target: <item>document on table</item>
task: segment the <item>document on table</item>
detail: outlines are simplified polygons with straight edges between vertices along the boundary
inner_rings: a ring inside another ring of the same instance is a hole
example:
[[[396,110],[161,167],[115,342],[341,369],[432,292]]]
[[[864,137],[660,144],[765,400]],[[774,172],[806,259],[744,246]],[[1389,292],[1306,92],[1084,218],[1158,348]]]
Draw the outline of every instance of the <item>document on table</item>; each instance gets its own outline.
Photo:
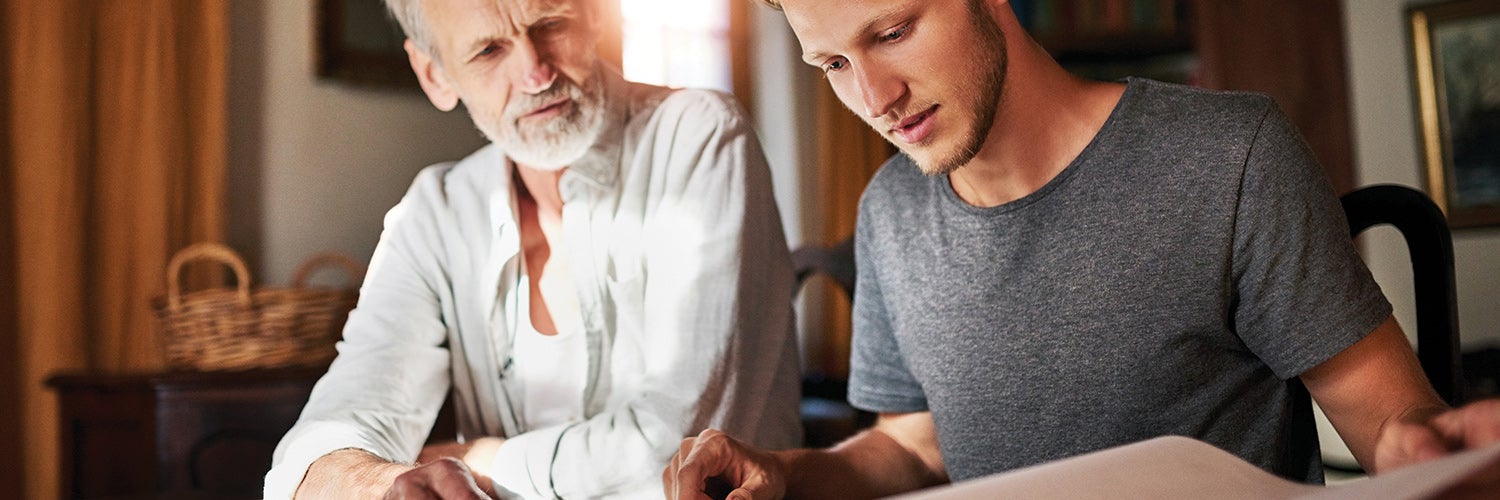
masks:
[[[1269,473],[1229,453],[1201,441],[1179,436],[1168,436],[904,495],[898,498],[909,500],[948,500],[990,498],[1062,498],[1075,499],[1102,498],[1343,499],[1396,498],[1402,499],[1500,496],[1495,478],[1500,477],[1500,444],[1460,453],[1430,462],[1409,466],[1362,480],[1329,487],[1292,482]]]

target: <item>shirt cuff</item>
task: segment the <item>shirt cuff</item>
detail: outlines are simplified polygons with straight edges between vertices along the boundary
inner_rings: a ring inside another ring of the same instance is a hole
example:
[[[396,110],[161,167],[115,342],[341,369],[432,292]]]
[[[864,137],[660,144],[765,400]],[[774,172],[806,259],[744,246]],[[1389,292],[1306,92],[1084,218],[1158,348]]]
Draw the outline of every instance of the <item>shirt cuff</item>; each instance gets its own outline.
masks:
[[[394,460],[375,443],[363,437],[357,429],[345,424],[330,422],[315,422],[297,429],[294,434],[287,435],[275,451],[273,466],[266,475],[263,494],[265,499],[290,499],[299,487],[312,463],[323,456],[341,449],[360,449],[388,460]]]
[[[564,424],[527,432],[504,441],[485,472],[492,480],[497,490],[505,490],[525,498],[550,499],[557,497],[553,487],[552,468],[561,438],[570,425]]]

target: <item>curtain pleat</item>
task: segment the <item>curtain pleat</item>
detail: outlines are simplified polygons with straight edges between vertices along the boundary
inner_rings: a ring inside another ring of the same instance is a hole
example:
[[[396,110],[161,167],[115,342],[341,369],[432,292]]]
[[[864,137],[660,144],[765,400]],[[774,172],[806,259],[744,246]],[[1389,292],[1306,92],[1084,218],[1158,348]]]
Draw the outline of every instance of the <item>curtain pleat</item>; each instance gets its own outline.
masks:
[[[16,331],[16,312],[17,290],[15,286],[15,216],[12,159],[7,150],[0,150],[0,402],[21,401],[20,379],[15,354],[18,350]],[[0,408],[0,484],[9,485],[0,491],[0,495],[19,496],[23,484],[21,442],[20,435],[21,413],[19,404],[2,404]],[[8,52],[0,52],[0,102],[8,102],[11,77]],[[7,147],[10,132],[10,113],[0,108],[0,146]],[[0,7],[0,30],[10,31],[9,9]],[[6,37],[0,34],[0,43],[7,42]]]
[[[831,246],[854,234],[859,199],[869,181],[884,162],[895,150],[888,142],[841,103],[828,84],[820,78],[816,83],[817,166],[819,173],[819,196],[822,214],[820,232],[830,238],[820,244]],[[823,286],[825,328],[818,360],[812,360],[825,375],[843,379],[848,375],[852,325],[850,320],[851,310],[849,300],[842,291],[832,286]]]
[[[58,493],[57,400],[43,382],[56,373],[147,371],[162,367],[152,323],[151,299],[165,290],[164,268],[171,252],[192,242],[221,240],[226,131],[227,2],[204,0],[28,0],[5,3],[5,142],[11,197],[11,253],[14,295],[7,308],[15,311],[14,377],[20,393],[19,424],[25,498],[54,498]]]

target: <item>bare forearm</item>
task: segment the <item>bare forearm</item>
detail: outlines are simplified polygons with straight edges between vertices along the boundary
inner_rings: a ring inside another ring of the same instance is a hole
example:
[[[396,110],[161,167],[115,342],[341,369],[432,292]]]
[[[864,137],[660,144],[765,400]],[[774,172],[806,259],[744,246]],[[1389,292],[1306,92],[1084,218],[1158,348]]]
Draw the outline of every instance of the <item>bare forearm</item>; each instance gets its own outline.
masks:
[[[1394,317],[1388,319],[1364,338],[1333,357],[1303,373],[1301,379],[1345,441],[1356,458],[1367,470],[1378,470],[1377,448],[1382,436],[1391,428],[1419,424],[1448,409],[1431,387],[1422,372],[1421,367]]]
[[[327,454],[312,463],[304,479],[297,489],[295,497],[301,499],[336,498],[378,498],[384,495],[397,476],[413,468],[409,465],[389,462],[362,450],[344,449]]]
[[[789,450],[774,453],[787,474],[787,498],[878,498],[944,483],[948,480],[944,475],[933,471],[889,436],[881,431],[872,429],[863,432],[832,448],[824,450]]]

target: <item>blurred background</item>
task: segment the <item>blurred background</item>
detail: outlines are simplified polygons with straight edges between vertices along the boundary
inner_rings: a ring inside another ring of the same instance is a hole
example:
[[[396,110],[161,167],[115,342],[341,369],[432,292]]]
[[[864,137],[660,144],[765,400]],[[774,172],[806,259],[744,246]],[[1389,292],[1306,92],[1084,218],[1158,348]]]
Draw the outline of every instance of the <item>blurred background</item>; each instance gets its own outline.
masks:
[[[154,373],[163,367],[149,302],[164,293],[171,254],[195,241],[222,241],[244,255],[256,284],[285,285],[298,264],[317,252],[338,251],[368,263],[386,210],[396,203],[419,168],[461,158],[485,142],[464,112],[437,112],[416,87],[379,0],[8,0],[0,12],[0,235],[0,484],[0,497],[54,498],[74,463],[49,377],[58,374]],[[1211,88],[1252,90],[1270,93],[1303,132],[1339,194],[1368,184],[1393,183],[1428,189],[1409,9],[1434,3],[1410,0],[1012,0],[1034,35],[1072,70],[1102,80],[1135,74]],[[715,88],[735,94],[756,124],[770,163],[787,238],[792,247],[832,245],[852,235],[856,202],[865,182],[893,150],[835,100],[817,71],[800,62],[800,48],[780,13],[752,0],[589,0],[602,2],[609,19],[600,54],[633,80],[666,85]],[[1454,230],[1460,323],[1471,383],[1493,394],[1500,330],[1500,229],[1480,220]],[[816,278],[804,289],[798,308],[807,371],[836,378],[847,372],[848,302],[832,283]],[[1362,252],[1408,330],[1414,324],[1410,267],[1404,244],[1392,228],[1376,228],[1361,238]],[[206,287],[226,282],[218,273],[201,269],[187,276],[189,286]],[[1479,85],[1492,90],[1500,86],[1491,76]]]

